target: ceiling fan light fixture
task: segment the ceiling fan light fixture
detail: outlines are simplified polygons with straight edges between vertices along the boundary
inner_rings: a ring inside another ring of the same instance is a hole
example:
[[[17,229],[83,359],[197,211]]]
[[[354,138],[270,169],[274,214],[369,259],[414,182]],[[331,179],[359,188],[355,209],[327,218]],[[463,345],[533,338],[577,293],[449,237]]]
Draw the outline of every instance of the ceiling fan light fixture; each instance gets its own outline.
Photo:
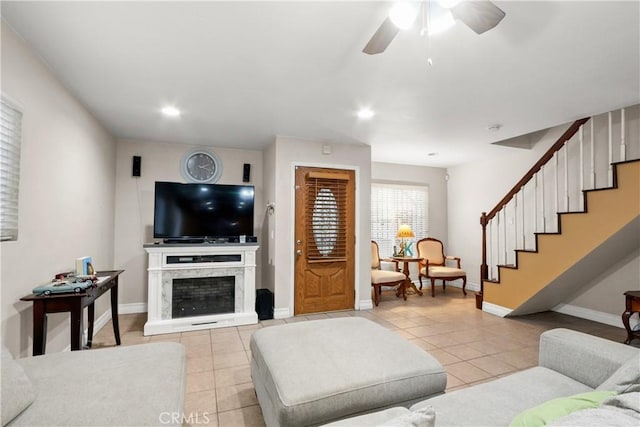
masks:
[[[399,1],[392,6],[389,12],[389,18],[395,26],[401,29],[409,29],[415,21],[419,11],[420,3],[412,1]]]
[[[435,9],[430,24],[428,28],[428,34],[431,35],[442,33],[455,25],[455,20],[453,16],[449,10],[440,8],[437,12],[437,14]]]
[[[449,9],[454,7],[462,1],[463,0],[438,0],[438,1],[443,8],[445,8]]]

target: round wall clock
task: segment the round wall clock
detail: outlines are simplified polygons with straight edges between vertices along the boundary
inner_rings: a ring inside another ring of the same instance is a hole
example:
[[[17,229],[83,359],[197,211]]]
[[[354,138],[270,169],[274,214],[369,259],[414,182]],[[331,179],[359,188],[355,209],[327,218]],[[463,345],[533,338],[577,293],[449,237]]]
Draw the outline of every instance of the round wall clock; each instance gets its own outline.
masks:
[[[212,152],[201,149],[188,152],[182,159],[181,164],[181,171],[183,176],[188,182],[201,183],[216,183],[222,174],[222,163],[218,156]]]

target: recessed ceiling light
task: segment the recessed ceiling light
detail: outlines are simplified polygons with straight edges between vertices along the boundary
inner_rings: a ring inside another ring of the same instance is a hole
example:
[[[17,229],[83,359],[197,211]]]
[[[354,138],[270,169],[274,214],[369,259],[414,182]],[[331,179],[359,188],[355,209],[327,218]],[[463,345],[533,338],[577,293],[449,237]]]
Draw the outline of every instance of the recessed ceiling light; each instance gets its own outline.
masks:
[[[375,114],[374,111],[368,108],[363,108],[357,112],[357,116],[361,119],[368,119],[372,118]]]
[[[435,152],[431,152],[426,155],[428,156],[435,156],[439,154],[440,153]]]
[[[173,117],[177,117],[181,115],[181,112],[176,107],[172,106],[166,106],[161,109],[162,113],[167,116]]]

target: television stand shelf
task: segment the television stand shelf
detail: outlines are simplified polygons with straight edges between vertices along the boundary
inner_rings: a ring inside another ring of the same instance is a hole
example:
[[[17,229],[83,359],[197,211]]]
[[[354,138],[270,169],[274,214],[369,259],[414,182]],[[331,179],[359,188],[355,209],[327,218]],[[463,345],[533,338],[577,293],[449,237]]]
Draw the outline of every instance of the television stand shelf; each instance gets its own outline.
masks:
[[[150,335],[253,324],[258,322],[255,306],[255,276],[257,243],[233,244],[204,243],[196,244],[172,244],[154,243],[143,246],[149,257],[148,278],[148,318],[144,328],[144,335]]]

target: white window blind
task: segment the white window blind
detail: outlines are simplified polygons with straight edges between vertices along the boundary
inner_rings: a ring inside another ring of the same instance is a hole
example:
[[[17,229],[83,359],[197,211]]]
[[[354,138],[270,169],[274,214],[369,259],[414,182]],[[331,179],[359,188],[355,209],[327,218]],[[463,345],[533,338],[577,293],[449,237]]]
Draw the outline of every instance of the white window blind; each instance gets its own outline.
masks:
[[[18,199],[20,167],[21,123],[22,113],[4,99],[0,99],[0,241],[17,240],[18,234]]]
[[[413,231],[416,238],[406,240],[407,242],[416,241],[428,236],[428,186],[423,186],[379,183],[371,183],[371,238],[378,243],[381,258],[393,255],[393,245],[399,246],[400,240],[396,237],[398,229],[401,224],[409,224]],[[412,249],[415,256],[418,252],[413,244]]]

